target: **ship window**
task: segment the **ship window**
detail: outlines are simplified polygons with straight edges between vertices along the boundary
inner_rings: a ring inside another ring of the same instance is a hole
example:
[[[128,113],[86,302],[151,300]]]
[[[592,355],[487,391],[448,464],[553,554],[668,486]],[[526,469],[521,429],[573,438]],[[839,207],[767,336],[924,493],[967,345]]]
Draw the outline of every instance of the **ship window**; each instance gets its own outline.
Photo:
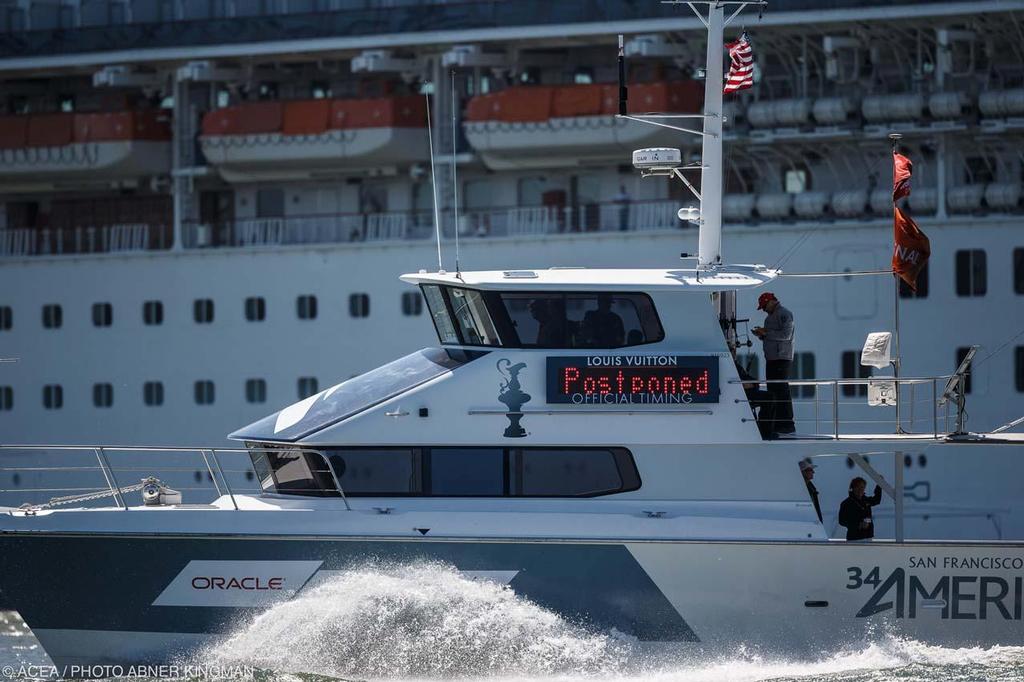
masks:
[[[446,304],[444,295],[439,287],[435,285],[423,285],[422,290],[441,343],[446,344],[458,344],[459,340]]]
[[[963,384],[964,393],[967,394],[971,393],[972,385],[972,377],[973,369],[972,365],[969,365],[964,377]],[[970,349],[969,347],[961,347],[956,349],[956,367],[958,368],[960,364],[966,356]]]
[[[63,391],[61,385],[45,385],[43,388],[43,402],[44,408],[52,410],[59,409],[63,406]]]
[[[899,283],[899,296],[902,298],[925,298],[928,296],[929,284],[929,267],[927,261],[918,274],[916,282],[917,292],[913,291],[901,277],[898,281]]]
[[[12,386],[0,386],[0,411],[9,411],[13,409],[13,404],[14,398]]]
[[[13,312],[11,306],[0,306],[0,331],[10,330],[13,325]]]
[[[266,313],[265,299],[262,297],[249,297],[245,299],[245,316],[247,321],[264,321]]]
[[[112,305],[109,303],[95,303],[92,307],[92,321],[95,327],[108,327],[112,325]]]
[[[759,377],[759,355],[752,353],[741,353],[736,355],[736,362],[737,366],[745,370],[751,376],[755,378]]]
[[[206,405],[213,404],[215,397],[215,391],[214,382],[207,380],[201,380],[194,383],[194,399],[197,405]]]
[[[282,450],[268,449],[251,452],[256,471],[261,473],[264,490],[277,493],[325,497],[339,496],[329,466],[320,453],[306,450]]]
[[[318,393],[318,381],[316,377],[300,377],[297,382],[298,399],[301,400]]]
[[[1024,294],[1024,248],[1015,248],[1013,252],[1013,270],[1014,292],[1017,294]],[[0,322],[0,328],[2,328],[2,322]]]
[[[794,353],[793,365],[790,378],[802,380],[813,380],[815,377],[815,357],[813,353],[809,352]],[[803,386],[791,386],[791,396],[794,398],[800,397],[805,398],[814,398],[816,387],[815,385],[805,385]]]
[[[844,351],[841,356],[842,374],[842,378],[846,379],[871,377],[873,368],[860,364],[860,353],[857,351]],[[843,397],[866,397],[868,392],[867,384],[843,384],[841,388]]]
[[[354,449],[335,450],[329,457],[331,465],[344,493],[353,496],[374,496],[417,495],[422,492],[421,456],[418,450],[407,448],[388,449],[390,448]]]
[[[364,293],[354,293],[349,296],[349,312],[351,317],[360,318],[368,317],[370,308],[370,303],[368,294]]]
[[[1015,349],[1015,378],[1016,390],[1019,392],[1024,392],[1024,346],[1017,346]]]
[[[313,295],[302,295],[297,298],[297,314],[299,319],[309,320],[317,318],[317,298]]]
[[[426,451],[424,470],[424,490],[427,494],[435,496],[490,496],[499,497],[507,494],[506,477],[506,458],[503,448],[431,448]]]
[[[620,449],[525,448],[512,450],[512,496],[550,496],[569,497],[592,496],[639,489],[640,485],[638,473],[628,451]]]
[[[199,324],[205,324],[212,323],[214,316],[214,302],[210,299],[195,299],[193,307],[193,314],[195,322]]]
[[[976,249],[958,250],[955,257],[956,267],[956,294],[961,297],[984,296],[987,290],[987,273],[986,254],[984,250]]]
[[[505,344],[511,346],[553,348],[614,348],[658,342],[665,336],[650,299],[646,294],[602,293],[561,294],[503,293],[498,295],[502,303],[500,307],[507,315],[508,324],[518,338],[518,343]]]
[[[112,406],[113,400],[113,386],[109,383],[98,383],[93,385],[93,402],[94,406],[102,408],[108,408]]]
[[[247,403],[264,403],[266,400],[266,380],[259,378],[255,378],[246,380],[245,387],[245,395]]]
[[[501,341],[493,323],[482,294],[478,291],[458,288],[449,288],[449,301],[454,318],[458,326],[458,331],[463,343],[468,345],[501,346]]]
[[[143,396],[145,405],[150,406],[158,406],[163,404],[164,400],[164,388],[162,382],[156,381],[147,381],[143,387]]]
[[[143,303],[143,320],[145,325],[161,325],[163,321],[163,306],[161,301],[151,300]]]
[[[43,306],[42,313],[42,319],[44,328],[53,329],[62,327],[62,307],[58,304],[48,304]]]
[[[401,298],[401,304],[402,314],[406,316],[418,316],[422,314],[423,306],[423,300],[422,295],[418,292],[403,292]]]

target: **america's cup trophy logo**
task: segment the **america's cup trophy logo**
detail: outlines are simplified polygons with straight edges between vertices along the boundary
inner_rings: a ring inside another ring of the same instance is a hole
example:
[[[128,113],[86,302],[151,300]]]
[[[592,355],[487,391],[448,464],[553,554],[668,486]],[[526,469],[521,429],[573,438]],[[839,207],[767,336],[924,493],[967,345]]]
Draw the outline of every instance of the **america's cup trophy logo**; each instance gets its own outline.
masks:
[[[518,378],[520,372],[526,367],[525,363],[513,363],[505,358],[498,360],[496,364],[499,372],[507,378],[502,382],[498,400],[506,405],[508,409],[506,415],[510,422],[503,435],[510,438],[519,438],[524,437],[528,434],[519,423],[524,415],[521,409],[524,404],[530,401],[531,396],[521,390],[521,385]]]

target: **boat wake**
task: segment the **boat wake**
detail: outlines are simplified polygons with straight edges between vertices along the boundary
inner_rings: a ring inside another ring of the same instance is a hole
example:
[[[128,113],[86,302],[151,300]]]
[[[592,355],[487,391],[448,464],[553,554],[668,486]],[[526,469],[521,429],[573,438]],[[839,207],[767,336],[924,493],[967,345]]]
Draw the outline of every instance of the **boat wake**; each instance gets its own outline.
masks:
[[[669,659],[646,655],[638,644],[616,633],[600,633],[570,622],[523,598],[504,585],[467,578],[448,565],[430,563],[393,566],[372,564],[346,571],[241,625],[231,637],[199,657],[204,664],[254,666],[273,678],[297,672],[342,679],[481,679],[565,681],[578,680],[606,681],[621,680],[668,682],[803,680],[842,682],[850,680],[1024,680],[1024,647],[947,649],[884,635],[816,660],[801,661],[742,649],[712,654],[688,648]]]

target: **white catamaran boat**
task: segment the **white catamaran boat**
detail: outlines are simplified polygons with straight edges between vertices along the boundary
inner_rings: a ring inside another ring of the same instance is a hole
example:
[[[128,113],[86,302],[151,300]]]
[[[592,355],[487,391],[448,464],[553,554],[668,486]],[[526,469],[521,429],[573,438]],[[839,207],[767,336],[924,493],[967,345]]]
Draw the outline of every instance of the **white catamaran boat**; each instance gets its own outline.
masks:
[[[1006,461],[1019,454],[1024,438],[1014,434],[963,433],[965,364],[953,376],[885,378],[896,399],[911,386],[934,393],[931,427],[923,433],[846,432],[837,395],[842,384],[879,385],[879,378],[807,381],[834,394],[819,431],[766,440],[756,422],[734,359],[738,300],[747,304],[782,274],[774,268],[722,263],[721,238],[723,27],[749,2],[689,2],[702,9],[709,35],[703,135],[699,215],[699,252],[695,267],[650,269],[555,269],[405,274],[401,280],[421,288],[440,343],[338,384],[231,434],[246,449],[160,448],[171,473],[187,456],[199,460],[219,494],[211,504],[191,504],[155,477],[129,486],[119,458],[145,448],[36,448],[94,456],[115,505],[68,507],[97,494],[4,510],[0,518],[0,588],[58,665],[165,663],[227,635],[239,615],[265,609],[369,558],[397,563],[434,559],[506,583],[518,594],[575,620],[657,645],[742,643],[793,651],[835,646],[880,629],[945,646],[1022,644],[1024,544],[1006,541],[906,540],[903,530],[903,457],[909,447],[968,477],[979,473],[961,454],[990,448]],[[804,461],[850,460],[882,487],[893,503],[894,538],[852,543],[834,540],[820,521],[798,468]],[[646,173],[686,175],[674,150],[640,150],[633,162]],[[221,460],[247,455],[263,492],[239,494]],[[955,406],[957,427],[948,430],[938,411],[940,402]],[[164,475],[146,459],[147,473]],[[128,502],[140,490],[143,504]]]

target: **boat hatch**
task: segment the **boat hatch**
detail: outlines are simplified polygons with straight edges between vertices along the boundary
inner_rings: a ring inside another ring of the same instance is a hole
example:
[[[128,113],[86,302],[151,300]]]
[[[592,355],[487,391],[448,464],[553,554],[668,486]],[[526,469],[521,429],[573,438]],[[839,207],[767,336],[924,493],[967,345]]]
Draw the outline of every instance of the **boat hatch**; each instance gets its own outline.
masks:
[[[294,442],[403,393],[486,354],[487,353],[452,349],[428,348],[423,349],[327,389],[245,427],[229,435],[232,440]]]

